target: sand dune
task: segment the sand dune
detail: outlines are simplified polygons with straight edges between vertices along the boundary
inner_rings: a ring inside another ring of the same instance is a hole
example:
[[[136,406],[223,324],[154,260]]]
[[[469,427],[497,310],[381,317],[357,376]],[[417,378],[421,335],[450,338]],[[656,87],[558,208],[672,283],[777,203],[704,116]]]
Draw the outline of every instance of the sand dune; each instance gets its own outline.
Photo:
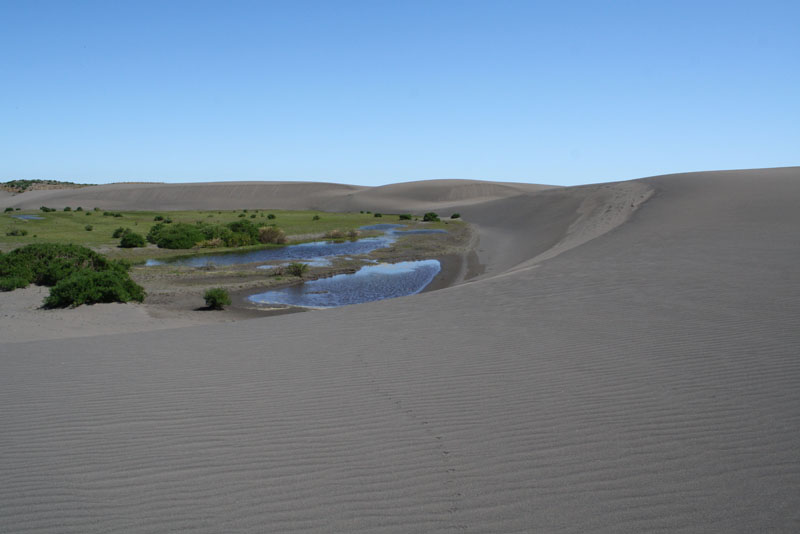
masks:
[[[394,200],[373,189],[321,190],[312,198],[354,207],[396,202],[411,210],[437,203],[458,210],[478,228],[485,274],[458,286],[405,298],[331,310],[197,327],[0,345],[0,530],[10,532],[160,532],[171,530],[254,532],[643,532],[796,532],[800,527],[800,269],[800,209],[800,168],[673,175],[619,183],[536,191],[512,189],[498,196],[479,187],[462,198],[449,198],[436,183],[428,200],[421,182]]]

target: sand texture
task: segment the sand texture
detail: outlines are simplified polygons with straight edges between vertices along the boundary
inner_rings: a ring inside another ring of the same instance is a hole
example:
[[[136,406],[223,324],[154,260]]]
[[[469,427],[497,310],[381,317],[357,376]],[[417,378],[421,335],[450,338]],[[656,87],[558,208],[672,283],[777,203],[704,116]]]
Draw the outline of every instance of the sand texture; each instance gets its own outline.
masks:
[[[410,211],[439,204],[458,211],[477,228],[483,274],[456,286],[408,297],[343,308],[217,324],[101,335],[0,344],[0,527],[2,532],[464,532],[798,532],[800,523],[800,168],[682,174],[568,189],[480,185],[452,196],[436,182],[373,189],[318,185],[301,194],[325,206]],[[131,198],[110,185],[103,206],[130,209],[135,199],[163,197],[163,203],[138,208],[209,207],[205,186],[174,186],[178,193],[131,186]],[[99,195],[87,189],[64,191],[66,205],[76,205],[75,195]],[[289,208],[306,202],[274,188]]]

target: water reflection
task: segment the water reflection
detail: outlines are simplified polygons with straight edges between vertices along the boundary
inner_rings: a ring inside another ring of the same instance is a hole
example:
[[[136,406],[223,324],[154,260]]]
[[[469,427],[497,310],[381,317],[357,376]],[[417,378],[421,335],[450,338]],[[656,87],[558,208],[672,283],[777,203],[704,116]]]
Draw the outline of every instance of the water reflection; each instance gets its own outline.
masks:
[[[264,304],[280,304],[319,308],[328,308],[405,296],[420,293],[442,269],[438,260],[424,260],[385,264],[371,265],[363,267],[354,274],[342,274],[327,278],[306,282],[302,284],[260,293],[249,297],[252,302]]]

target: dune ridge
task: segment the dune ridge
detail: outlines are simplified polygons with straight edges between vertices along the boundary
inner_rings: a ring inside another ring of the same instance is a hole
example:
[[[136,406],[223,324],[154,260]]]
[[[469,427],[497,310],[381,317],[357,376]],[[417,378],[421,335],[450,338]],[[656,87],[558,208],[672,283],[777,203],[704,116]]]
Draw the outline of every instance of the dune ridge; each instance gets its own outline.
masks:
[[[18,532],[196,531],[283,532],[642,532],[796,532],[800,526],[800,335],[800,252],[796,236],[800,221],[800,167],[663,176],[615,184],[510,192],[504,197],[452,206],[478,227],[485,274],[458,286],[403,298],[320,312],[133,334],[0,344],[0,530]],[[357,191],[335,200],[357,203]]]

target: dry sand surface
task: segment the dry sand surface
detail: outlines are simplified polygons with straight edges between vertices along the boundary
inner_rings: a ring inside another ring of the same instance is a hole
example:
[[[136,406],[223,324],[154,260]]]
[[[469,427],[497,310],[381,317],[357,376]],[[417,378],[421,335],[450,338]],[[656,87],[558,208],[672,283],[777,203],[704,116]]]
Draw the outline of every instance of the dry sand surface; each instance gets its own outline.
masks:
[[[232,185],[253,198],[253,207],[313,207],[415,211],[437,205],[456,210],[477,227],[483,274],[452,287],[403,298],[337,309],[206,325],[88,336],[0,343],[0,532],[439,532],[798,532],[800,522],[800,167],[676,175],[572,188],[544,188],[477,183],[450,196],[438,181],[370,189],[345,186]],[[219,184],[182,186],[106,186],[66,191],[64,205],[97,203],[114,209],[210,208],[215,196],[243,208],[242,199]],[[0,303],[0,314],[17,313],[21,307]],[[61,206],[58,195],[48,193],[48,205]]]

